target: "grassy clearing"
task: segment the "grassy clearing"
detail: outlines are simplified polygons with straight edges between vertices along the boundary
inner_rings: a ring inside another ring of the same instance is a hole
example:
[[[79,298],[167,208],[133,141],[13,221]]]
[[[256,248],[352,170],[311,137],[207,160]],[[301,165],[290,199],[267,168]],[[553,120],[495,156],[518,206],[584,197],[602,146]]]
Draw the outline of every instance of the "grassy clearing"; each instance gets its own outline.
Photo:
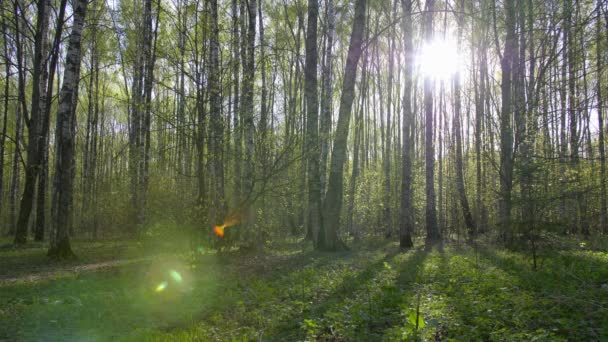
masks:
[[[16,265],[12,258],[20,259],[25,270],[3,270],[2,276],[21,276],[19,281],[0,283],[0,339],[37,340],[223,340],[282,340],[434,340],[525,340],[608,340],[608,254],[580,249],[544,254],[540,270],[532,271],[529,255],[486,248],[452,247],[427,251],[419,248],[400,254],[395,243],[369,241],[350,252],[331,254],[312,252],[309,246],[295,242],[276,245],[263,254],[206,254],[193,258],[186,254],[153,254],[142,257],[140,246],[119,244],[77,244],[78,254],[89,258],[75,263],[97,263],[112,256],[135,261],[82,272],[69,271],[78,265],[47,265],[36,269],[26,266],[38,261],[36,249],[0,251],[0,264]],[[35,279],[27,278],[28,268],[30,273],[56,271],[55,276]]]

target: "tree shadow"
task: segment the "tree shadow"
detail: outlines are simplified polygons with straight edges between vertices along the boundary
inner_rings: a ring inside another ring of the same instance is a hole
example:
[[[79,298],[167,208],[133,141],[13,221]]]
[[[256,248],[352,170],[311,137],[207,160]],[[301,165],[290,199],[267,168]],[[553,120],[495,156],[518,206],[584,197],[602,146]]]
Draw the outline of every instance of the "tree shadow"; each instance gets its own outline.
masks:
[[[608,333],[605,323],[606,309],[601,306],[592,308],[594,300],[598,303],[608,298],[605,293],[594,295],[586,286],[584,279],[574,274],[569,275],[553,265],[534,271],[529,257],[523,253],[510,251],[504,253],[481,245],[475,251],[475,272],[464,272],[464,274],[451,274],[457,280],[444,287],[446,294],[446,301],[460,322],[460,327],[450,327],[452,333],[461,336],[469,336],[477,333],[471,338],[488,339],[500,339],[509,338],[510,334],[517,333],[524,338],[543,336],[548,339],[563,338],[570,340],[597,340]],[[456,269],[463,266],[455,265]],[[448,268],[441,271],[449,272]]]
[[[307,297],[311,301],[300,310],[286,317],[281,318],[278,323],[271,330],[268,336],[273,340],[301,340],[305,338],[302,324],[306,318],[319,323],[315,335],[315,339],[322,340],[344,339],[344,330],[348,330],[359,338],[363,338],[373,332],[381,331],[389,322],[382,314],[386,306],[393,306],[398,311],[400,303],[388,299],[395,299],[398,290],[404,284],[409,284],[410,278],[402,271],[414,268],[424,260],[419,256],[425,253],[418,249],[412,252],[403,263],[399,265],[400,280],[392,286],[383,287],[381,293],[377,292],[377,288],[371,289],[375,282],[382,281],[382,272],[391,267],[389,263],[395,263],[395,258],[402,253],[395,246],[389,247],[385,245],[382,249],[382,255],[374,260],[365,260],[365,265],[355,265],[356,272],[351,272],[347,269],[347,274],[335,279],[337,283],[331,292],[320,292],[318,296]],[[358,310],[367,305],[371,305],[372,311],[365,314],[365,324],[361,324],[361,314]],[[383,292],[391,292],[390,296]],[[351,262],[357,263],[358,259]]]

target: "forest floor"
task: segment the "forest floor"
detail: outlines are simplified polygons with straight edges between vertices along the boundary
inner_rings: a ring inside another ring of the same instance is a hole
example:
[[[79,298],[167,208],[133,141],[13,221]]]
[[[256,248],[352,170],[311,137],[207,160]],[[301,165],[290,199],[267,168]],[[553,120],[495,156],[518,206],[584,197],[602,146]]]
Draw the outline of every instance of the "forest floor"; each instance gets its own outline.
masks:
[[[606,249],[593,251],[584,243],[574,242],[559,251],[541,251],[537,271],[533,270],[530,253],[497,250],[489,246],[474,247],[452,244],[428,251],[421,246],[401,254],[396,243],[379,240],[370,240],[341,253],[312,252],[310,245],[298,241],[284,242],[270,246],[262,253],[206,252],[196,255],[166,251],[151,253],[138,242],[74,242],[74,248],[79,260],[56,263],[47,259],[42,244],[19,249],[0,247],[0,340],[91,341],[121,340],[274,341],[312,340],[352,341],[401,340],[504,340],[515,341],[608,340],[608,254]]]

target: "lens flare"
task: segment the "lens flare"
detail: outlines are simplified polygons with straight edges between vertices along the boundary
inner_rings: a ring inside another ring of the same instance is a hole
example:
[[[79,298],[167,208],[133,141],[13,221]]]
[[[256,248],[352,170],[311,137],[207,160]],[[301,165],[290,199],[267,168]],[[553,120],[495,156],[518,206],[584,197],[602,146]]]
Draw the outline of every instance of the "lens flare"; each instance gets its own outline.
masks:
[[[223,238],[225,234],[225,228],[227,228],[236,224],[240,221],[240,215],[236,213],[232,213],[234,214],[229,215],[224,221],[222,225],[217,225],[212,228],[214,232],[218,237]]]
[[[220,225],[222,226],[214,226],[213,229],[215,234],[220,237],[223,238],[225,233],[224,234],[225,225]]]
[[[183,279],[180,273],[174,270],[171,270],[170,273],[171,278],[176,282],[179,283],[181,283]]]
[[[462,72],[464,61],[458,47],[456,39],[436,39],[423,45],[416,57],[416,62],[423,74],[437,80],[449,80],[457,73]]]
[[[168,284],[166,281],[161,282],[156,288],[155,291],[157,292],[161,292],[165,290],[167,288]]]

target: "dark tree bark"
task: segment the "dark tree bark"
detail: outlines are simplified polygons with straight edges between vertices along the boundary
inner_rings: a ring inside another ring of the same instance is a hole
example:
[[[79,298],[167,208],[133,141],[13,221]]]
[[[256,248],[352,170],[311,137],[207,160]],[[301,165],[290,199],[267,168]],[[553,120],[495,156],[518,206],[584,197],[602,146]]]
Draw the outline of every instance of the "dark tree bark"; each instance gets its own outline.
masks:
[[[307,229],[313,232],[315,248],[324,248],[325,244],[325,236],[321,219],[321,196],[319,166],[318,110],[317,64],[318,60],[317,51],[317,32],[318,4],[317,0],[308,0],[308,16],[305,46],[306,46],[305,83],[306,107],[307,114],[306,121],[306,134],[305,138],[307,161],[308,201],[308,212]]]
[[[0,213],[2,212],[4,195],[4,173],[5,151],[5,146],[7,130],[8,114],[9,109],[10,81],[11,72],[10,71],[9,46],[8,39],[9,32],[6,23],[6,18],[4,14],[4,7],[2,10],[2,20],[1,25],[3,33],[3,49],[5,61],[5,80],[3,92],[3,99],[2,103],[3,113],[2,134],[0,137]]]
[[[59,96],[59,103],[57,115],[56,137],[55,138],[57,146],[55,160],[55,177],[53,187],[53,208],[52,223],[54,231],[51,239],[51,243],[48,253],[50,257],[62,259],[75,257],[70,244],[69,234],[72,196],[73,192],[75,164],[74,154],[75,150],[76,100],[80,71],[81,53],[81,40],[88,1],[84,0],[78,0],[74,2],[73,15],[73,26],[69,38],[63,84]]]
[[[223,152],[223,136],[224,130],[222,117],[222,113],[219,54],[218,4],[216,0],[210,0],[210,54],[209,81],[208,85],[209,91],[210,115],[210,135],[209,139],[211,182],[213,186],[213,202],[210,207],[211,212],[210,218],[214,224],[221,224],[224,214],[224,188]]]
[[[248,202],[252,200],[253,190],[254,184],[253,180],[255,167],[254,162],[254,135],[255,131],[254,120],[254,105],[253,101],[254,95],[255,60],[256,15],[257,11],[256,0],[249,0],[246,5],[248,13],[248,20],[246,40],[246,58],[244,59],[243,78],[243,100],[242,102],[244,150],[244,165],[242,182],[244,195],[243,202]],[[245,216],[250,228],[253,217],[253,212],[250,205],[246,205],[243,209],[246,213]],[[245,233],[251,238],[248,243],[256,244],[258,236],[250,229]]]
[[[40,144],[39,140],[42,139],[42,129],[41,125],[43,121],[41,114],[45,113],[44,108],[48,72],[46,72],[46,59],[43,51],[46,46],[49,18],[49,10],[47,0],[38,0],[37,5],[37,18],[35,35],[34,40],[34,52],[32,76],[32,84],[34,84],[32,92],[30,118],[26,120],[26,124],[29,129],[24,190],[21,200],[19,215],[17,223],[14,244],[21,245],[26,243],[31,211],[33,206],[37,178],[40,167]]]
[[[11,191],[10,189],[11,207],[9,234],[15,234],[17,223],[17,213],[18,207],[17,203],[20,183],[20,161],[23,161],[21,151],[21,143],[24,118],[27,118],[27,108],[25,103],[26,99],[25,94],[25,86],[26,82],[25,77],[24,62],[22,39],[22,34],[19,23],[22,19],[22,15],[19,3],[15,0],[14,5],[15,50],[17,61],[17,77],[18,81],[17,90],[17,104],[15,122],[14,142],[15,146],[13,158],[13,165],[11,179]]]
[[[424,81],[424,99],[425,121],[425,175],[426,183],[425,187],[426,199],[426,217],[427,243],[432,244],[440,241],[441,237],[437,221],[437,216],[434,175],[435,169],[434,126],[433,95],[433,82],[430,75],[426,75]],[[435,0],[428,0],[425,5],[424,29],[425,41],[430,42],[433,37],[433,16]]]
[[[511,197],[513,165],[513,132],[511,121],[513,116],[512,95],[512,79],[513,75],[512,70],[515,58],[516,48],[515,23],[515,8],[513,0],[505,0],[506,26],[506,39],[501,62],[502,77],[501,82],[501,90],[502,104],[500,115],[500,187],[499,210],[499,217],[502,239],[505,244],[510,244],[512,241],[511,218]]]
[[[470,209],[468,200],[466,194],[463,171],[462,141],[461,130],[461,123],[462,119],[461,114],[461,88],[460,73],[457,71],[454,76],[453,80],[454,94],[454,114],[453,129],[455,137],[455,151],[456,185],[469,238],[473,238],[475,234],[476,230],[475,224]],[[458,14],[458,44],[461,45],[463,22],[463,14]],[[464,0],[459,0],[459,9],[464,14]]]
[[[386,115],[386,124],[383,163],[383,170],[384,176],[383,181],[384,189],[383,204],[384,214],[383,221],[386,227],[385,232],[385,237],[391,237],[393,233],[393,228],[391,210],[391,175],[391,141],[393,135],[391,129],[391,119],[393,100],[393,85],[395,38],[395,25],[392,25],[389,34],[389,58],[387,90]],[[395,0],[392,10],[393,15],[396,16],[396,12],[397,0]]]
[[[321,99],[320,132],[320,160],[319,164],[320,184],[321,193],[324,193],[326,189],[327,167],[327,161],[329,153],[329,136],[331,129],[333,94],[333,48],[335,32],[335,16],[333,0],[326,0],[326,34],[327,38],[325,47],[322,74],[323,80],[322,84],[323,92]]]
[[[355,202],[357,181],[358,181],[360,170],[360,150],[362,138],[364,110],[366,105],[368,93],[368,51],[367,49],[363,52],[362,73],[360,91],[359,95],[360,99],[358,113],[355,119],[354,127],[355,135],[354,139],[353,156],[352,170],[349,187],[349,195],[347,211],[347,231],[354,235],[355,241],[359,241],[362,234],[361,229],[355,228],[354,221],[354,206]]]
[[[413,56],[414,52],[413,48],[412,15],[412,0],[405,0],[402,2],[403,10],[404,58],[403,104],[402,149],[401,162],[402,166],[401,183],[400,226],[400,248],[404,249],[413,247],[412,236],[414,227],[413,206],[413,186],[412,167],[413,141],[414,137],[413,132],[413,123],[414,117],[411,106],[413,63]]]
[[[37,195],[35,227],[35,241],[42,241],[44,238],[46,222],[46,201],[48,188],[49,170],[49,137],[51,104],[54,85],[55,73],[57,69],[61,39],[63,31],[66,6],[68,0],[62,0],[60,4],[59,13],[57,19],[57,25],[50,55],[49,72],[47,79],[48,84],[46,88],[47,92],[43,95],[45,100],[41,136],[43,137],[39,140],[40,146],[40,163],[41,167],[39,175]]]
[[[597,100],[599,137],[598,138],[600,162],[600,229],[604,234],[608,234],[608,221],[606,191],[606,164],[604,138],[604,114],[602,86],[603,69],[602,50],[600,47],[602,45],[601,36],[602,32],[601,21],[601,7],[602,1],[598,0],[597,3],[596,36],[597,51],[596,64],[598,72],[596,85],[597,89],[596,92]]]
[[[143,4],[143,13],[140,24],[141,34],[140,39],[137,43],[138,50],[135,58],[131,97],[132,102],[129,120],[129,172],[133,211],[132,216],[133,224],[132,236],[140,233],[146,219],[146,211],[147,191],[149,179],[150,141],[151,111],[151,99],[154,76],[156,38],[158,27],[158,10],[156,14],[156,25],[154,30],[152,24],[152,0],[145,0]]]
[[[196,45],[194,66],[195,70],[196,96],[196,137],[195,142],[197,154],[197,173],[198,193],[197,204],[201,207],[200,215],[205,216],[208,212],[207,190],[208,185],[207,183],[208,175],[206,171],[205,144],[207,138],[207,128],[206,126],[207,114],[205,102],[205,97],[208,92],[203,85],[203,76],[205,72],[203,65],[203,60],[207,46],[205,43],[207,40],[207,24],[203,28],[202,37],[199,37],[199,30],[197,25],[194,33]],[[179,36],[181,37],[180,46],[183,46],[185,38],[183,38],[184,32]],[[202,48],[202,57],[198,43],[201,39],[203,43]],[[206,21],[207,16],[205,10],[203,20]],[[198,22],[198,13],[195,17]]]

